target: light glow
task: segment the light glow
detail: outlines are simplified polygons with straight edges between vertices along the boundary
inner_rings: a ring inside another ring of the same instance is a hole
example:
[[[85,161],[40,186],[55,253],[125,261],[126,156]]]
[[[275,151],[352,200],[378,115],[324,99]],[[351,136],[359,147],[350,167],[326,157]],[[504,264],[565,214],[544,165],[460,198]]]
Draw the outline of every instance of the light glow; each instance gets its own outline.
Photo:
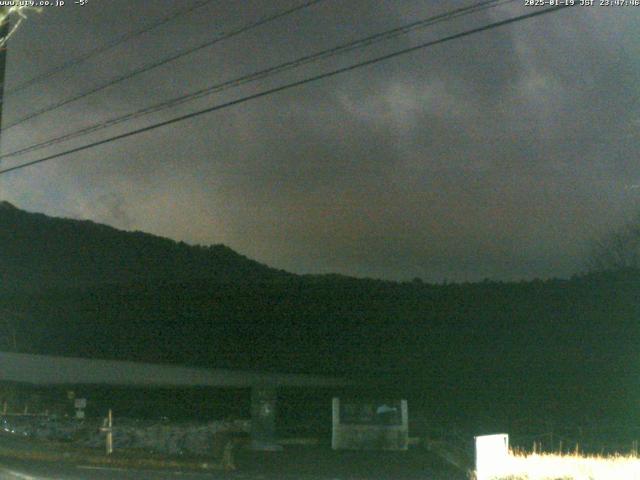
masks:
[[[584,456],[576,452],[572,454],[548,453],[530,453],[510,452],[507,462],[501,470],[500,475],[492,477],[496,480],[502,479],[519,480],[640,480],[640,459],[637,455],[591,456]]]
[[[489,480],[502,477],[503,473],[507,472],[506,467],[509,461],[509,438],[507,434],[496,434],[494,435],[487,435],[475,437],[476,453],[476,480]]]
[[[0,38],[0,48],[5,47],[8,40],[17,30],[21,24],[27,17],[26,15],[27,11],[41,12],[41,8],[22,6],[10,6],[6,7],[0,7],[0,27],[4,26],[8,22],[13,18],[17,18],[14,25],[10,28],[8,34]]]
[[[609,456],[580,454],[577,445],[574,453],[542,453],[538,452],[528,453],[514,450],[509,448],[509,438],[507,434],[476,436],[476,463],[475,480],[631,480],[640,480],[640,458],[637,453],[626,455],[617,454]]]

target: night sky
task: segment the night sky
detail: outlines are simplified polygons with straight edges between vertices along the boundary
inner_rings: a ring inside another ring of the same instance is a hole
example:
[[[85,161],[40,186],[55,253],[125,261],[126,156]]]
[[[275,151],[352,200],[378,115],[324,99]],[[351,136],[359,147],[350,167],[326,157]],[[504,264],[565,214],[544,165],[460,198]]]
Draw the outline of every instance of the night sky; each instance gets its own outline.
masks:
[[[571,8],[420,51],[26,169],[0,176],[0,197],[24,209],[52,215],[93,220],[127,230],[140,230],[195,244],[222,243],[251,258],[295,273],[338,273],[402,280],[418,276],[427,281],[474,281],[486,278],[507,280],[567,276],[584,270],[586,250],[592,239],[629,220],[640,209],[640,159],[638,155],[640,120],[640,7],[595,7]],[[5,153],[241,75],[474,2],[418,0],[326,0],[290,16],[225,41],[2,132],[2,148]],[[292,0],[248,1],[214,1],[198,10],[5,99],[3,125],[39,109],[264,16],[300,3]],[[8,44],[7,89],[125,34],[193,4],[193,0],[89,0],[85,7],[68,0],[66,6],[31,14]],[[522,0],[234,89],[31,154],[1,161],[6,167],[409,46],[532,10]]]

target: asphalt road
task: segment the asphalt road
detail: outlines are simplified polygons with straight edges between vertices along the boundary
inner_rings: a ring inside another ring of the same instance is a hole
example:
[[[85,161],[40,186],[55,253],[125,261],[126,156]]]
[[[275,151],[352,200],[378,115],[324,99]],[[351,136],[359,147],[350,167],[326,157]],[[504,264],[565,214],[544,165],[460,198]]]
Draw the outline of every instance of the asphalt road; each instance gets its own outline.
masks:
[[[238,470],[231,472],[214,471],[210,472],[199,472],[174,470],[170,471],[101,467],[72,463],[35,462],[5,458],[0,458],[0,480],[127,480],[131,479],[150,480],[301,480],[461,480],[467,478],[463,473],[453,470],[423,450],[417,449],[407,452],[335,452],[327,448],[295,448],[291,447],[282,452],[239,452],[237,459]]]
[[[0,480],[113,480],[119,479],[126,480],[132,479],[149,480],[173,480],[177,479],[188,480],[230,480],[235,479],[239,480],[244,477],[238,475],[234,472],[228,474],[221,472],[201,473],[181,471],[167,471],[126,469],[111,467],[100,467],[78,464],[69,464],[42,462],[37,462],[9,459],[0,459]]]

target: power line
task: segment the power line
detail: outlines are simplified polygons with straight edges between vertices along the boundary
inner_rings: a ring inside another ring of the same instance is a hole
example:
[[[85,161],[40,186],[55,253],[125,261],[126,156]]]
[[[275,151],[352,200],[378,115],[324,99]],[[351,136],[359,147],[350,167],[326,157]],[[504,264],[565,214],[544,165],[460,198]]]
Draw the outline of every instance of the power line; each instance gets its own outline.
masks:
[[[186,15],[208,4],[218,0],[203,0],[188,8],[176,12],[138,30],[127,33],[107,44],[100,46],[62,64],[38,75],[11,88],[6,90],[6,95],[14,94],[27,88],[34,84],[39,83],[65,70],[83,63],[93,57],[98,56],[136,37],[144,34],[162,26],[181,16]]]
[[[255,22],[247,24],[213,39],[183,51],[142,67],[120,76],[99,86],[69,98],[63,100],[31,113],[7,125],[3,126],[4,130],[14,127],[36,117],[49,112],[98,92],[143,73],[159,67],[200,50],[211,46],[221,41],[228,39],[286,16],[326,0],[311,0],[302,4],[262,18]]]
[[[301,66],[388,40],[415,30],[453,19],[461,16],[496,7],[503,4],[510,3],[516,0],[488,0],[469,6],[460,8],[375,34],[290,61],[201,89],[130,113],[88,126],[76,131],[10,152],[0,156],[0,160],[37,150],[54,145],[135,119],[145,115],[157,112],[240,85],[269,77]]]
[[[283,85],[237,99],[213,106],[151,125],[74,148],[22,164],[0,170],[0,175],[59,158],[65,156],[136,135],[203,115],[293,88],[351,71],[443,43],[525,20],[567,8],[574,5],[563,5],[556,7],[539,10],[482,26],[394,52],[371,59]]]

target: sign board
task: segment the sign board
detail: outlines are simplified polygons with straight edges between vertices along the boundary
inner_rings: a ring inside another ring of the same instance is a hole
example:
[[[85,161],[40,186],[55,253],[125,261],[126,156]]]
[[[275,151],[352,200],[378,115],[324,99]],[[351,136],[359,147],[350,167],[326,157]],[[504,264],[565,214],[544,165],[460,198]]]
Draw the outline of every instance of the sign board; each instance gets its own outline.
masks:
[[[338,398],[333,398],[333,419],[332,448],[336,450],[340,449],[363,450],[406,450],[408,446],[408,409],[406,400],[366,401],[361,400],[343,401]]]
[[[476,469],[476,480],[487,480],[500,477],[508,466],[509,456],[509,443],[508,434],[495,434],[475,437],[476,458],[475,457]]]
[[[86,408],[87,404],[87,399],[85,398],[76,398],[74,402],[74,405],[76,409],[82,409]]]

